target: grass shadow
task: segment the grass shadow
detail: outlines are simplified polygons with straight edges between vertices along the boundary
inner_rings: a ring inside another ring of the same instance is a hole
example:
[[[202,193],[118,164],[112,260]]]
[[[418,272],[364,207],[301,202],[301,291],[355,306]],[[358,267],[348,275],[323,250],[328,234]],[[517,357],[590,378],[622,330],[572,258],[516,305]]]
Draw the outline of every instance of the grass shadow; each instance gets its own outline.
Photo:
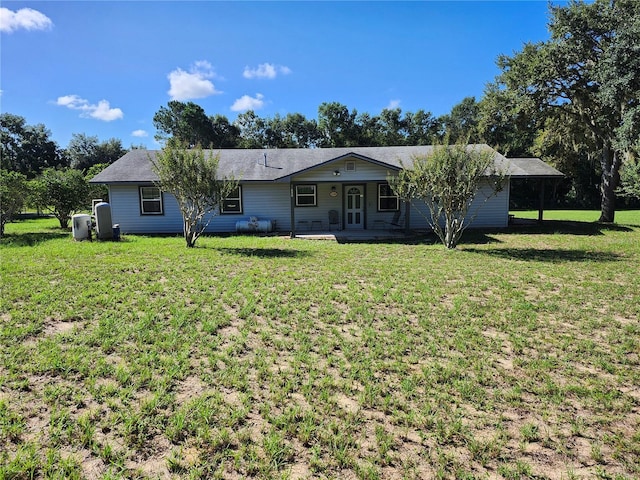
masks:
[[[521,248],[499,248],[486,250],[473,248],[464,248],[465,252],[476,253],[504,259],[512,259],[553,263],[558,262],[611,262],[624,260],[622,256],[611,252],[598,252],[583,250],[553,249]]]
[[[603,235],[606,231],[621,232],[631,232],[635,230],[629,226],[618,224],[595,222],[567,221],[568,220],[544,220],[541,224],[534,220],[516,218],[514,223],[500,233],[514,234],[523,233],[586,235]]]
[[[414,232],[413,234],[405,236],[372,238],[367,238],[349,237],[349,235],[336,235],[336,242],[342,244],[378,244],[401,245],[436,245],[441,244],[440,239],[432,232]],[[500,240],[489,235],[490,232],[486,232],[479,230],[468,230],[463,236],[459,244],[482,244],[501,243]]]
[[[5,247],[17,247],[34,246],[49,241],[64,238],[69,238],[70,234],[70,230],[60,230],[58,231],[46,231],[38,232],[16,233],[5,234],[0,240],[0,246]]]
[[[499,232],[480,230],[467,230],[463,235],[458,244],[459,245],[473,244],[477,245],[492,244],[496,244],[503,242],[490,234],[495,233],[499,233]]]
[[[217,248],[215,249],[224,254],[252,257],[267,258],[299,258],[309,256],[309,252],[296,250],[273,248],[241,248]]]
[[[348,235],[335,235],[335,241],[340,244],[378,244],[401,245],[428,245],[438,242],[436,235],[426,234],[392,237],[367,238],[351,237]]]
[[[467,229],[457,245],[478,245],[503,243],[494,235],[549,234],[591,236],[604,235],[605,232],[634,232],[633,225],[614,224],[598,222],[589,222],[558,220],[546,220],[542,223],[529,219],[516,219],[515,224],[510,224],[508,228],[498,228]],[[336,235],[336,242],[341,243],[393,244],[418,245],[440,244],[438,237],[432,232],[415,233],[405,237],[374,238],[368,239],[351,238],[347,235],[343,236]]]

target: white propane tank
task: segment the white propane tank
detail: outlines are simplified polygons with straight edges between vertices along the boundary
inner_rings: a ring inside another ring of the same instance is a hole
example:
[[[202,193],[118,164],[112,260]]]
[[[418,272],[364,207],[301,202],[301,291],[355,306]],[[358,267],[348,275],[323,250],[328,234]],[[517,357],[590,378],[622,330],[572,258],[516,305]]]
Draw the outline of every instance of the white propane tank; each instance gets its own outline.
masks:
[[[86,214],[76,214],[72,216],[72,231],[73,239],[79,241],[90,238],[89,237],[91,225],[91,219],[90,215]]]
[[[96,233],[97,238],[102,240],[109,239],[113,239],[113,233],[111,211],[109,203],[102,202],[95,205]]]
[[[254,232],[267,233],[273,231],[273,224],[272,220],[260,220],[256,217],[250,217],[250,220],[241,220],[236,222],[236,232],[241,233],[249,233]]]

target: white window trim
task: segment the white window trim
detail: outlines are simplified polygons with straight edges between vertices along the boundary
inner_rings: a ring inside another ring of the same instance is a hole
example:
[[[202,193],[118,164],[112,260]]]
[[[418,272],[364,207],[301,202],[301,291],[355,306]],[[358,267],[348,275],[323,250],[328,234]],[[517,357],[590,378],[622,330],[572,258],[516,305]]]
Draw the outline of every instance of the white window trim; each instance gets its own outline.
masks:
[[[314,184],[304,184],[300,185],[295,185],[295,203],[297,207],[313,207],[317,206],[317,186]],[[313,197],[313,203],[311,204],[306,203],[302,204],[298,200],[302,197]],[[313,193],[299,193],[298,189],[301,187],[313,187]]]
[[[140,215],[164,215],[163,201],[163,197],[162,192],[158,187],[152,186],[139,186]],[[159,211],[149,212],[145,211],[144,204],[145,206],[145,202],[158,202],[160,207]],[[143,193],[143,189],[157,189],[158,193],[157,197],[148,198],[144,198]]]
[[[226,197],[223,201],[221,205],[221,213],[223,214],[230,215],[234,214],[238,215],[243,213],[242,190],[242,186],[238,184],[238,197]],[[234,211],[225,211],[224,208],[224,202],[228,200],[237,200],[239,204],[240,207],[238,211],[232,210]]]
[[[387,183],[378,183],[378,211],[385,212],[398,211],[400,206],[400,201],[397,195],[381,195],[381,188],[386,186],[390,188]],[[385,199],[394,198],[396,201],[396,208],[392,209],[381,209],[381,199]]]

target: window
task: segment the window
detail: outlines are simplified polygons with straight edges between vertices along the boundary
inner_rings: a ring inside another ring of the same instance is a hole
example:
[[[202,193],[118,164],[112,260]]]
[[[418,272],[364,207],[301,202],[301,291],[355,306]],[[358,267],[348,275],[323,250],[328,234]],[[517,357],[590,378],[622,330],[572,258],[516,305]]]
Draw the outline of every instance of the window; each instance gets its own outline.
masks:
[[[144,215],[156,215],[163,214],[163,208],[162,195],[160,189],[157,187],[139,187],[140,204],[141,214]]]
[[[397,211],[399,208],[399,200],[389,185],[385,183],[383,184],[378,184],[378,211]]]
[[[232,192],[222,202],[221,210],[223,214],[240,214],[243,212],[242,207],[242,190],[240,185]]]
[[[295,194],[296,206],[304,207],[309,206],[317,206],[316,185],[297,185],[295,188]]]

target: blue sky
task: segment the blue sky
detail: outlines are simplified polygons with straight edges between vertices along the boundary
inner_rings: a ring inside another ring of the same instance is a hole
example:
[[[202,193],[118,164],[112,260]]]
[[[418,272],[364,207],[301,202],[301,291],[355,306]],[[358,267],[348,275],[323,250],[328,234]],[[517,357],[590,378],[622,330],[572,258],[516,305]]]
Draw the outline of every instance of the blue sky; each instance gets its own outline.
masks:
[[[29,124],[44,123],[60,146],[66,147],[73,133],[93,134],[101,140],[120,138],[124,147],[139,143],[155,149],[153,113],[173,99],[200,104],[208,115],[223,114],[233,121],[242,110],[253,109],[261,118],[298,112],[315,119],[320,103],[338,101],[351,109],[376,115],[384,108],[401,108],[404,112],[422,109],[441,116],[468,95],[481,98],[485,85],[497,75],[496,56],[520,50],[524,42],[547,40],[547,0],[517,1],[329,2],[279,2],[59,1],[37,2],[3,0],[0,13],[1,69],[1,111],[24,116]]]

